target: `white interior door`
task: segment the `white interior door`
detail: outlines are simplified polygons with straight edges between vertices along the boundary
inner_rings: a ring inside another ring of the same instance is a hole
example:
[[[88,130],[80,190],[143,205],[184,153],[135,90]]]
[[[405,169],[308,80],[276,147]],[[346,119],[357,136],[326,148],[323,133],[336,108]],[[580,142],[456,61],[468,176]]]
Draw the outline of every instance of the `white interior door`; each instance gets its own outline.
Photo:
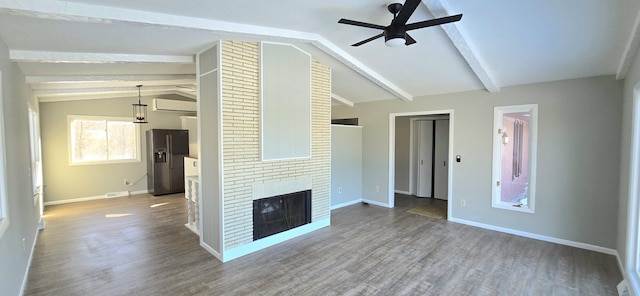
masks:
[[[416,189],[416,196],[421,197],[431,197],[432,189],[433,148],[433,120],[422,120],[416,121],[417,139],[417,164]]]
[[[449,131],[449,120],[435,120],[435,142],[434,165],[434,197],[439,199],[448,200],[448,169]]]

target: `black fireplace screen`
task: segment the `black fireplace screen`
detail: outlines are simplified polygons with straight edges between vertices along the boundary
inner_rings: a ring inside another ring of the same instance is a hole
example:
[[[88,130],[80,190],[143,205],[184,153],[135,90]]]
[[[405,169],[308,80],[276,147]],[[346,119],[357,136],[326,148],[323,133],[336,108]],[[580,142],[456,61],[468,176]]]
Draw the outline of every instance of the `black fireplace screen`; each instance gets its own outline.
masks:
[[[253,241],[294,228],[311,222],[311,190],[297,192],[255,200],[253,202]]]

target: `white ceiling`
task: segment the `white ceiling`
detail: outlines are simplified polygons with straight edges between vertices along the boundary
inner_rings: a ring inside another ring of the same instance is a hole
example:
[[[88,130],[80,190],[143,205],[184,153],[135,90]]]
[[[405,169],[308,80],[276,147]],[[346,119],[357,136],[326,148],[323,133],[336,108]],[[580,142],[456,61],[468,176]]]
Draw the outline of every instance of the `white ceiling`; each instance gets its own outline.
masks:
[[[10,48],[10,55],[27,77],[27,81],[41,101],[100,98],[137,95],[136,84],[143,84],[143,95],[177,94],[194,98],[195,68],[193,55],[221,39],[284,42],[295,44],[332,68],[334,100],[348,104],[390,99],[410,100],[417,96],[485,89],[495,93],[505,86],[601,75],[625,76],[625,67],[634,56],[639,39],[637,18],[640,7],[640,1],[628,0],[530,0],[512,1],[502,0],[466,1],[424,0],[408,22],[414,22],[460,13],[464,15],[459,23],[410,31],[418,43],[407,47],[389,48],[379,39],[359,47],[350,47],[353,43],[380,34],[378,30],[338,24],[340,17],[383,25],[389,24],[392,16],[386,9],[387,0],[313,1],[286,0],[274,1],[244,0],[226,1],[188,0],[66,0],[2,0],[0,4],[0,35]]]

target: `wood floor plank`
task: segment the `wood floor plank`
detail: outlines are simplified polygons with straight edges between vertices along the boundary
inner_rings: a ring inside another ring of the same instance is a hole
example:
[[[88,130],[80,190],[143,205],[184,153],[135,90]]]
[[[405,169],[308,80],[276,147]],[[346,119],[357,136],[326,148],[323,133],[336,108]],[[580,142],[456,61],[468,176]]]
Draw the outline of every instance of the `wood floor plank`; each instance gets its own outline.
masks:
[[[407,213],[408,209],[424,204],[446,207],[446,202],[400,195],[396,196],[396,208],[389,209],[363,204],[358,204],[332,211],[331,226],[223,264],[200,247],[198,237],[186,228],[186,200],[180,195],[159,196],[142,195],[53,206],[45,208],[47,228],[39,233],[25,295],[616,295],[615,285],[622,279],[613,256],[535,240]]]

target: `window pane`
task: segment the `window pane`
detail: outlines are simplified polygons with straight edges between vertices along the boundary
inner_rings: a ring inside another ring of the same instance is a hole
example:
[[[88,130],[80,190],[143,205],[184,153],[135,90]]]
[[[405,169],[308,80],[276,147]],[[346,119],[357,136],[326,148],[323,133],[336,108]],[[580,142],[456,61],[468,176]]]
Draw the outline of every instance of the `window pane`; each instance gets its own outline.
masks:
[[[529,156],[529,112],[517,112],[513,113],[503,113],[503,121],[502,162],[501,193],[501,201],[527,205],[528,199],[528,164]]]
[[[111,121],[107,123],[108,129],[108,142],[109,160],[136,159],[137,155],[136,154],[137,147],[136,142],[136,127],[134,123],[130,122],[123,122]]]
[[[73,120],[71,124],[71,130],[72,162],[98,161],[107,160],[106,125],[106,121],[82,120]]]

